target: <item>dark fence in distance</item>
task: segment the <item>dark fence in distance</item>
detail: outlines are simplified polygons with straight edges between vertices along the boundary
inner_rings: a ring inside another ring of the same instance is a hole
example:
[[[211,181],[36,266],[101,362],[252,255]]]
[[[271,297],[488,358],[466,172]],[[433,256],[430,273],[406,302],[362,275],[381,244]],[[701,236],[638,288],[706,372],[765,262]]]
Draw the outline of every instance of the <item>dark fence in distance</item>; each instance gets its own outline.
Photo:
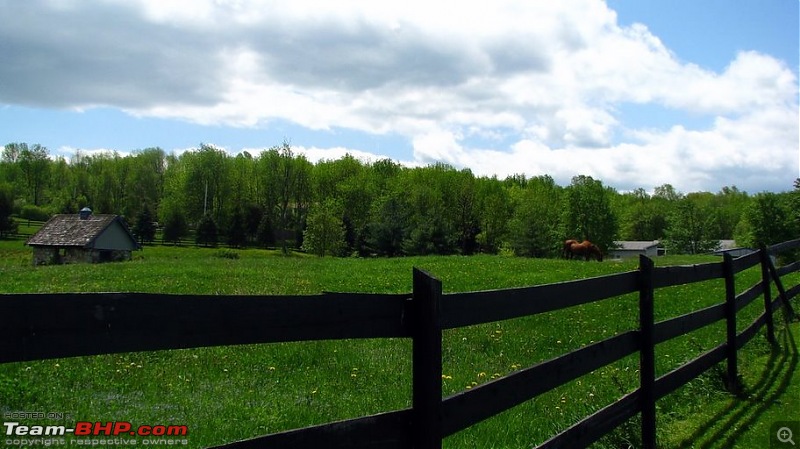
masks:
[[[439,448],[444,438],[590,372],[637,352],[640,356],[640,387],[541,444],[539,448],[586,447],[635,415],[641,412],[643,447],[655,448],[655,402],[720,362],[726,361],[729,386],[735,388],[738,351],[766,325],[768,339],[774,343],[773,312],[783,304],[789,316],[795,316],[789,301],[800,291],[800,284],[785,290],[781,277],[800,270],[800,261],[776,269],[768,255],[800,247],[800,240],[793,240],[735,259],[726,254],[722,262],[680,267],[654,267],[651,260],[642,256],[638,271],[576,281],[502,290],[442,295],[442,283],[422,271],[414,270],[414,291],[410,294],[355,294],[339,293],[304,296],[230,296],[188,296],[132,293],[0,295],[0,363],[113,353],[274,342],[367,338],[411,338],[413,342],[413,407],[360,418],[289,431],[223,445],[218,448],[306,447],[369,448]],[[640,329],[630,330],[449,397],[442,399],[442,330],[450,329],[548,312],[636,292],[640,295]],[[658,288],[712,280],[725,279],[726,293],[724,302],[674,318],[655,323],[653,316],[653,299]],[[656,379],[654,345],[722,320],[726,321],[726,341],[684,365]],[[765,311],[741,333],[736,332],[737,311],[762,296]],[[763,280],[736,295],[734,274],[760,264]],[[779,294],[773,299],[771,287],[774,283]],[[169,326],[161,325],[168,316]]]

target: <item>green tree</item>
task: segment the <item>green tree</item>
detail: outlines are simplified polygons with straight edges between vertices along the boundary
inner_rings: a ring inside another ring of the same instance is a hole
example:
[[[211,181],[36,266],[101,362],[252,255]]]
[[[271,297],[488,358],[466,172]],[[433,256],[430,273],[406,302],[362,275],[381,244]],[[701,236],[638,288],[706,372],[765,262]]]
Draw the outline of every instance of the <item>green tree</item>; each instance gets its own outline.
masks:
[[[209,246],[216,246],[218,241],[218,226],[209,212],[202,217],[198,223],[196,233],[196,244],[208,247]]]
[[[181,239],[187,235],[189,231],[189,226],[184,214],[180,208],[174,207],[162,207],[163,213],[162,217],[163,224],[162,237],[164,241],[175,244],[179,243]]]
[[[476,188],[479,234],[475,237],[481,252],[493,254],[497,253],[507,230],[508,224],[512,211],[511,199],[509,193],[509,189],[505,188],[497,178],[478,178]]]
[[[562,192],[551,177],[546,175],[529,179],[523,188],[515,186],[511,188],[514,201],[514,210],[508,225],[508,233],[507,242],[516,255],[531,257],[551,257],[557,255],[561,248],[561,230],[560,221],[562,212],[561,201]]]
[[[787,194],[781,195],[769,192],[764,192],[754,196],[752,202],[744,214],[749,232],[742,238],[742,244],[753,247],[761,245],[769,245],[779,243],[797,237],[793,233],[793,218],[789,209],[791,200]]]
[[[275,233],[272,221],[272,214],[264,212],[259,223],[257,231],[256,240],[259,245],[265,248],[275,246]]]
[[[453,181],[456,170],[444,164],[437,164],[432,166],[405,170],[397,178],[396,192],[401,192],[408,207],[407,226],[404,233],[403,252],[410,255],[441,254],[451,254],[458,251],[457,196]]]
[[[379,255],[388,256],[398,256],[403,254],[403,243],[405,239],[408,214],[407,207],[400,195],[388,193],[379,198],[373,205],[370,222],[368,226],[367,242],[369,250]]]
[[[729,187],[725,186],[714,197],[711,205],[715,218],[715,222],[718,228],[715,233],[714,237],[721,239],[733,239],[736,227],[741,220],[744,212],[750,205],[751,199],[747,193],[739,190],[736,186]]]
[[[149,207],[145,205],[141,208],[134,225],[133,232],[139,239],[142,246],[145,242],[152,243],[155,237],[156,232],[156,228],[153,217]]]
[[[670,251],[686,254],[700,254],[712,251],[719,247],[719,239],[711,237],[708,231],[712,226],[708,225],[713,218],[701,206],[700,195],[690,194],[677,201],[674,211],[670,218],[665,244]]]
[[[603,186],[602,182],[591,177],[581,175],[573,178],[571,184],[566,190],[566,203],[564,219],[565,229],[565,237],[589,240],[600,247],[603,252],[612,247],[618,231],[618,219],[611,208],[611,196],[616,192]]]
[[[235,210],[231,216],[228,225],[225,230],[227,244],[231,247],[236,248],[244,246],[246,242],[246,231],[244,217],[243,213],[239,210]]]
[[[0,238],[6,237],[17,232],[17,224],[11,216],[13,209],[14,201],[13,194],[13,190],[9,184],[0,184]]]
[[[345,232],[340,213],[341,207],[335,200],[328,200],[312,206],[308,214],[307,221],[307,226],[304,232],[303,244],[302,248],[306,251],[321,257],[328,255],[333,256],[340,256],[345,248]]]
[[[637,189],[632,192],[621,195],[622,211],[619,215],[622,217],[621,228],[621,237],[625,240],[643,241],[660,239],[664,238],[667,222],[667,217],[665,212],[656,199],[652,197],[643,189]]]
[[[142,150],[138,150],[128,157],[128,169],[118,170],[120,177],[124,173],[127,177],[124,196],[126,214],[138,217],[143,207],[150,207],[152,214],[159,210],[160,203],[164,195],[164,179],[166,168],[166,156],[163,150],[159,148],[149,148]]]
[[[790,194],[790,199],[789,201],[791,214],[790,219],[792,223],[792,227],[794,235],[800,235],[800,178],[797,178],[794,182],[794,190]]]
[[[32,203],[37,206],[41,205],[43,191],[48,179],[49,160],[48,155],[48,149],[38,144],[36,144],[29,148],[27,144],[24,143],[20,144],[8,144],[18,146],[18,156],[17,160],[20,168],[23,173]]]

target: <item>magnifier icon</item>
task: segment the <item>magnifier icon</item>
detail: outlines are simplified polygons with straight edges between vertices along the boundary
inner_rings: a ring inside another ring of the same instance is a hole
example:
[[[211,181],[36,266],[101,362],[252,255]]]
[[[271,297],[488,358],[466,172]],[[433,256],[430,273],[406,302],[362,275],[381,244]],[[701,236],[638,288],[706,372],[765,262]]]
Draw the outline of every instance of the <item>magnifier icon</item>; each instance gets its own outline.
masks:
[[[791,429],[787,427],[781,427],[777,432],[777,438],[779,442],[784,443],[789,443],[793,446],[795,446],[793,439],[793,434]]]

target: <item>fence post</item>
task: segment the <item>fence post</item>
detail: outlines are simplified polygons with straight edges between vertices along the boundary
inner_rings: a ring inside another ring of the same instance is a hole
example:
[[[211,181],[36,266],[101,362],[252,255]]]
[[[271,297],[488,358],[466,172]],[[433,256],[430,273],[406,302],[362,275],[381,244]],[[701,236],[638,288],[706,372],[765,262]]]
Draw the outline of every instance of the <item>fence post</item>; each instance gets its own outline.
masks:
[[[440,315],[440,300],[442,293],[442,282],[419,269],[413,268],[413,296],[411,309],[412,317],[413,384],[412,403],[412,441],[414,449],[441,449],[442,443],[442,333]]]
[[[726,298],[725,317],[726,315],[726,345],[727,367],[727,387],[728,391],[734,393],[739,390],[738,373],[737,347],[736,343],[737,331],[736,320],[737,316],[736,303],[735,277],[733,263],[733,258],[727,251],[723,255],[723,269],[725,282]]]
[[[766,316],[767,336],[769,343],[774,345],[776,342],[774,332],[774,325],[771,308],[771,293],[770,285],[771,281],[769,268],[770,266],[769,254],[765,245],[761,244],[759,249],[762,275],[762,279],[764,302]]]
[[[640,385],[642,428],[642,447],[646,449],[656,449],[656,428],[655,370],[654,304],[654,288],[653,277],[654,265],[653,261],[645,256],[641,255],[639,265],[640,275],[639,313],[641,342],[640,357]]]
[[[775,284],[784,309],[784,315],[788,323],[795,319],[796,315],[783,286],[783,283],[780,276],[779,276],[772,260],[768,257],[768,269],[771,277]]]

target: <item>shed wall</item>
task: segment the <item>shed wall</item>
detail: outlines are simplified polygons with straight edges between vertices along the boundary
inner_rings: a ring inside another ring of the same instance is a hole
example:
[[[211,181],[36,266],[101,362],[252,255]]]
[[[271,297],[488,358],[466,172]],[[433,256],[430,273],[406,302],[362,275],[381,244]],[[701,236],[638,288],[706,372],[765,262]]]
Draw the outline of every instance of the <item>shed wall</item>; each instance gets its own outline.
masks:
[[[137,249],[134,242],[131,239],[126,231],[118,221],[115,221],[102,232],[94,241],[92,247],[96,249],[104,250],[131,251]]]

